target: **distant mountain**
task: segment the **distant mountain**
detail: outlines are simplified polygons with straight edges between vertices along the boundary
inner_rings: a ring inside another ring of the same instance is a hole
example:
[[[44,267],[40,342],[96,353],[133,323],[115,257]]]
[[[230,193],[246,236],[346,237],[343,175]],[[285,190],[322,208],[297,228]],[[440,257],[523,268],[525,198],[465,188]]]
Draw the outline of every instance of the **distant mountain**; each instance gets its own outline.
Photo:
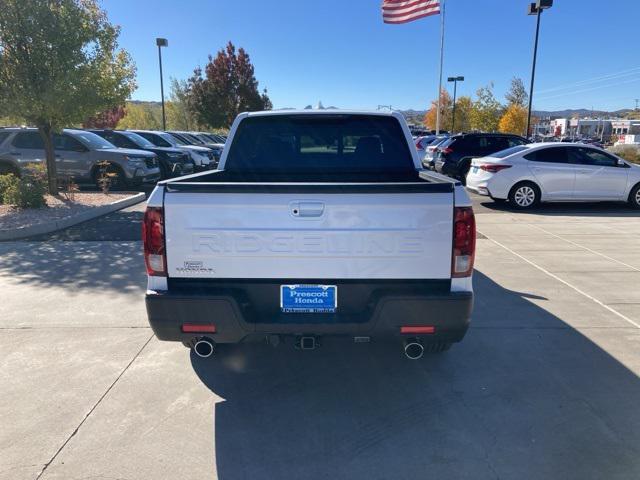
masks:
[[[406,116],[423,116],[425,115],[427,111],[425,110],[419,110],[409,109],[407,110],[401,110],[400,112]]]
[[[607,111],[586,109],[582,108],[583,109],[571,109],[552,111],[546,111],[534,110],[533,112],[534,116],[541,117],[571,118],[574,117],[601,117],[599,118],[608,117],[620,117],[624,118],[636,112],[632,109],[624,109],[613,111]]]
[[[153,101],[135,100],[127,100],[127,103],[138,104],[154,106],[158,106],[159,107],[161,106],[161,102],[157,101]]]
[[[537,117],[549,117],[566,118],[570,118],[576,116],[583,117],[592,116],[596,117],[601,116],[608,116],[611,114],[609,112],[587,109],[567,109],[563,110],[550,111],[536,110],[533,111],[533,115]]]

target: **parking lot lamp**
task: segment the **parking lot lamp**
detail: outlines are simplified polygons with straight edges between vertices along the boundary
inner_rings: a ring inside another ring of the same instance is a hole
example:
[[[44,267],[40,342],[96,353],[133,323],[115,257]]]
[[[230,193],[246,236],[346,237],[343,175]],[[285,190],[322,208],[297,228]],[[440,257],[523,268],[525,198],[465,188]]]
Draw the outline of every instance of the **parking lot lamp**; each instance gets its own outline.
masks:
[[[527,126],[525,136],[528,137],[530,128],[532,112],[532,104],[536,65],[540,22],[542,11],[549,8],[553,5],[553,0],[536,0],[536,2],[531,3],[528,7],[528,15],[536,15],[537,17],[535,39],[534,44],[534,48],[530,89],[528,111]]]
[[[156,44],[158,47],[159,60],[160,78],[161,92],[162,114],[162,120],[163,130],[166,130],[165,103],[164,102],[163,79],[162,64],[161,47],[168,47],[168,40],[163,38],[156,38]]]
[[[453,107],[452,116],[452,120],[451,133],[452,135],[455,131],[455,121],[456,105],[457,83],[459,81],[464,81],[464,77],[462,76],[459,76],[455,77],[448,77],[447,81],[449,82],[453,82],[454,84]]]

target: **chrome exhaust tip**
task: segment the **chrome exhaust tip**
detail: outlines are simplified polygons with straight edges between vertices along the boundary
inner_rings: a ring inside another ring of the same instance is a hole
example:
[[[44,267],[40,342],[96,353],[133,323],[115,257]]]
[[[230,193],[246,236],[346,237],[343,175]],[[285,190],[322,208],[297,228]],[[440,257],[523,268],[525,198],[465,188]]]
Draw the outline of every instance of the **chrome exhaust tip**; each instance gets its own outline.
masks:
[[[418,338],[411,339],[405,340],[404,351],[406,357],[412,360],[417,360],[421,358],[424,354],[424,347]]]
[[[195,354],[202,358],[207,358],[213,355],[215,350],[215,342],[208,338],[204,337],[196,342],[193,348]]]

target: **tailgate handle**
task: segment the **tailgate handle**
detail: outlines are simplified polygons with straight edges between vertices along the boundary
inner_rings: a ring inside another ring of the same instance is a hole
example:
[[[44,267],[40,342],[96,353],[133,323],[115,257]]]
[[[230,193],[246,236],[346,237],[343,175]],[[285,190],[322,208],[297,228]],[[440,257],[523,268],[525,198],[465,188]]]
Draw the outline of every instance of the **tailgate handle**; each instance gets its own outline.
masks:
[[[325,205],[321,202],[293,202],[290,206],[292,215],[298,217],[319,217],[323,214]]]

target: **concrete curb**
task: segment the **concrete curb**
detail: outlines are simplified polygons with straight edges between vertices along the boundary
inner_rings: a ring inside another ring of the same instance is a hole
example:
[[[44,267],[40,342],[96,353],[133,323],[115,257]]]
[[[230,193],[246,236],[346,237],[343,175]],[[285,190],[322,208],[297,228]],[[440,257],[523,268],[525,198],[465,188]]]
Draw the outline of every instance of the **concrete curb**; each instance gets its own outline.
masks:
[[[99,206],[80,213],[71,217],[30,226],[22,227],[11,230],[0,231],[0,241],[4,241],[21,239],[27,237],[55,232],[86,221],[91,220],[116,211],[145,201],[146,197],[145,193],[141,192],[130,197],[125,198],[106,205]]]

